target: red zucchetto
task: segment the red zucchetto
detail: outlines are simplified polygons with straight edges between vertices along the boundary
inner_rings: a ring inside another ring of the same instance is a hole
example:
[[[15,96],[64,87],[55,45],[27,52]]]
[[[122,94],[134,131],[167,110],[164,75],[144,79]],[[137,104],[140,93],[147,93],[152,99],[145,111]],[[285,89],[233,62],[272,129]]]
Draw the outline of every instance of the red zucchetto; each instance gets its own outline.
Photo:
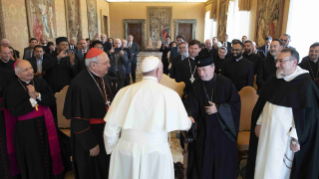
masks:
[[[87,53],[86,58],[87,59],[93,58],[98,56],[104,52],[103,50],[95,48],[91,48]]]

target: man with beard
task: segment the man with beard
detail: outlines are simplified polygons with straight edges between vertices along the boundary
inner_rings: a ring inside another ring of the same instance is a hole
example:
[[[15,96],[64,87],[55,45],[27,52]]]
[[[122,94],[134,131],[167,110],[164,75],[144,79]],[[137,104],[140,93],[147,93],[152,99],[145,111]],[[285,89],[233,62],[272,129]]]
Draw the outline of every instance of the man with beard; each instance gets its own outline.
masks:
[[[168,74],[169,72],[168,68],[169,64],[167,57],[168,52],[171,50],[171,46],[170,42],[171,40],[170,36],[166,36],[165,41],[161,46],[160,51],[161,53],[162,51],[162,58],[163,68],[163,72],[164,74]]]
[[[57,51],[52,52],[52,59],[47,65],[51,67],[46,67],[46,63],[44,64],[43,65],[43,69],[47,69],[46,72],[46,81],[53,91],[54,93],[58,92],[63,89],[63,87],[70,84],[71,80],[78,72],[78,65],[76,62],[75,55],[71,50],[68,54],[67,52],[68,48],[68,41],[66,37],[60,37],[56,39],[56,43]]]
[[[179,74],[175,78],[177,82],[179,82],[183,81],[186,85],[185,89],[184,90],[184,95],[186,95],[188,94],[193,83],[197,80],[199,80],[199,76],[197,72],[197,65],[195,61],[195,57],[197,57],[200,51],[200,42],[197,40],[193,40],[189,42],[188,52],[189,50],[189,57],[182,61],[180,63],[178,67],[179,68],[178,71]]]
[[[13,66],[15,62],[16,61],[11,60],[11,55],[9,47],[5,46],[1,46],[0,51],[1,55],[0,64],[0,69],[5,69],[9,70],[14,71]]]
[[[194,179],[236,179],[236,171],[237,147],[236,143],[239,125],[241,101],[237,91],[231,81],[225,77],[214,73],[215,69],[212,57],[208,56],[209,57],[196,57],[197,71],[200,77],[200,78],[193,83],[191,91],[185,101],[185,106],[188,113],[189,117],[195,119],[197,128],[194,125],[191,133],[195,140],[189,145],[189,157],[187,174],[187,178]]]
[[[213,44],[211,40],[212,39],[207,39],[205,42],[205,49],[202,49],[199,54],[199,56],[212,56],[213,59],[215,59],[218,53],[218,50],[214,48],[213,49]]]
[[[231,51],[232,58],[225,60],[222,66],[221,74],[229,78],[233,83],[238,91],[240,91],[243,87],[248,86],[253,86],[254,76],[254,68],[253,63],[244,58],[243,58],[242,54],[244,51],[244,44],[239,41],[234,41],[232,48],[232,53]]]
[[[179,52],[181,54],[172,59],[170,59],[170,61],[172,65],[170,71],[170,78],[174,78],[176,81],[177,76],[180,74],[179,70],[179,66],[182,61],[188,57],[188,44],[185,42],[181,42],[178,46]]]
[[[276,65],[277,69],[276,74],[271,76],[266,82],[262,88],[258,91],[259,97],[252,114],[250,139],[249,146],[247,170],[246,179],[290,179],[317,179],[319,176],[318,170],[319,166],[319,108],[318,104],[319,98],[319,93],[318,89],[312,81],[307,71],[298,66],[299,56],[298,52],[290,48],[281,51],[276,60]]]
[[[261,61],[257,71],[257,79],[256,81],[258,88],[261,88],[266,81],[271,75],[275,74],[276,70],[275,62],[277,58],[277,56],[283,48],[283,44],[280,40],[276,39],[275,39],[271,42],[270,47],[270,51],[268,56]]]
[[[179,55],[180,55],[179,48],[178,46],[174,48],[171,48],[170,53],[170,59],[172,59]],[[177,45],[178,45],[183,42],[185,41],[185,37],[182,35],[178,35],[176,38]]]
[[[254,74],[258,73],[257,72],[258,67],[261,60],[261,58],[257,55],[252,53],[252,42],[248,40],[244,42],[244,46],[245,45],[243,57],[250,61],[252,64],[253,62],[254,68]]]
[[[221,72],[221,68],[223,63],[226,59],[227,49],[226,47],[220,47],[218,50],[218,56],[217,54],[216,58],[212,58],[214,59],[215,73],[220,74]]]
[[[318,77],[319,77],[318,75],[319,65],[318,61],[319,55],[319,43],[315,43],[311,45],[309,51],[309,56],[302,59],[304,60],[299,64],[300,67],[309,71],[309,74],[311,78],[316,84],[318,86],[319,86]]]
[[[71,134],[72,156],[74,169],[75,179],[107,179],[108,177],[109,162],[110,156],[106,154],[103,139],[103,132],[105,125],[105,123],[103,119],[109,108],[114,96],[112,89],[108,81],[105,81],[103,77],[107,74],[110,66],[110,62],[108,56],[103,50],[95,48],[91,48],[87,54],[85,63],[88,69],[82,71],[75,77],[70,85],[66,96],[63,114],[67,119],[71,119]]]
[[[39,179],[64,178],[61,174],[64,170],[61,154],[60,144],[53,116],[49,107],[55,104],[55,99],[54,94],[50,88],[42,78],[38,78],[34,79],[33,69],[30,63],[25,60],[19,60],[15,67],[15,72],[18,78],[7,87],[0,104],[1,107],[9,110],[14,119],[7,121],[10,124],[6,124],[7,136],[9,139],[7,143],[13,157],[16,155],[18,167],[20,171],[22,179]]]

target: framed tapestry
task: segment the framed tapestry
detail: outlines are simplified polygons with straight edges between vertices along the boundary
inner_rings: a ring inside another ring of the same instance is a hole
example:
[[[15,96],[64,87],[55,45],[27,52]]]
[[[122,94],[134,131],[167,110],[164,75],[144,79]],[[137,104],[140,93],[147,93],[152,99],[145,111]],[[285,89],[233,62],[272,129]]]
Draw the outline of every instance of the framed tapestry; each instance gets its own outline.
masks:
[[[98,38],[98,24],[97,7],[97,1],[95,0],[87,0],[87,3],[88,23],[89,37],[92,41],[94,38]]]
[[[171,33],[171,23],[172,11],[172,7],[170,6],[148,6],[147,9],[148,19],[149,23],[148,34],[149,39],[147,40],[151,40],[153,44],[153,46],[157,44],[158,41],[162,41],[162,43],[165,39],[167,35],[168,37]]]
[[[226,0],[221,0],[220,3],[219,10],[220,8],[219,12],[218,29],[218,39],[219,41],[223,41],[224,39],[224,37],[226,33],[227,19],[227,13],[228,9],[227,5]]]
[[[81,25],[80,6],[80,0],[65,0],[66,9],[66,13],[67,29],[68,39],[75,38],[77,42],[80,39],[82,39],[82,29]]]
[[[38,0],[28,0],[26,1],[26,5],[28,24],[29,34],[30,38],[36,38],[39,42],[42,37],[43,37],[47,39],[47,41],[54,41],[56,37],[56,24],[55,5],[55,1],[53,0],[40,1]]]
[[[279,38],[281,34],[283,17],[285,0],[258,0],[258,6],[256,27],[256,31],[255,38],[256,42],[259,47],[265,44],[265,37],[270,36],[274,39],[275,38]]]

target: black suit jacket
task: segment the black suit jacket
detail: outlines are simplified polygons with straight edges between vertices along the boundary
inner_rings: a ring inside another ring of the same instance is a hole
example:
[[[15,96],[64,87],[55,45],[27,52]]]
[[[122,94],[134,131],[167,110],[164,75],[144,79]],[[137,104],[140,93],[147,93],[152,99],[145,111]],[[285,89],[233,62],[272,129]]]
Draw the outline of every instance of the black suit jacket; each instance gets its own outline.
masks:
[[[108,53],[108,56],[110,60],[111,66],[109,69],[110,75],[111,76],[117,76],[120,80],[124,80],[126,77],[126,65],[128,62],[128,55],[126,51],[124,51],[124,55],[123,56],[119,55],[118,66],[116,70],[115,67],[115,54],[119,54],[116,52],[112,53]]]
[[[171,60],[177,56],[181,54],[178,52],[178,47],[173,47],[172,49],[171,47],[170,54],[170,60]]]
[[[24,52],[23,59],[27,59],[31,58],[31,54],[31,50],[34,50],[30,47],[28,47],[24,49]],[[34,55],[35,54],[32,55],[33,57]]]
[[[42,72],[43,76],[45,75],[46,71],[47,70],[51,69],[51,67],[55,65],[56,61],[51,55],[44,54],[43,56],[42,67]],[[34,72],[34,74],[37,73],[37,61],[34,55],[32,58],[27,59],[30,63],[33,68]]]
[[[170,43],[167,49],[167,47],[164,47],[164,44],[162,44],[160,50],[160,52],[164,52],[162,54],[162,61],[163,63],[167,63],[168,65],[167,55],[168,53],[171,49]]]
[[[108,42],[104,42],[106,43],[102,44],[103,48],[106,53],[110,50],[112,49],[112,44]]]
[[[227,42],[227,54],[230,54],[231,52],[232,46],[231,42]],[[221,44],[222,42],[222,46],[224,46],[224,42],[222,40]]]
[[[134,54],[132,57],[131,63],[134,64],[138,63],[137,62],[137,55],[139,52],[139,48],[137,43],[133,42],[132,46],[130,47],[132,48],[129,48],[132,54]]]
[[[257,77],[256,82],[259,90],[262,86],[263,86],[266,81],[271,75],[275,74],[277,69],[276,66],[275,59],[269,53],[268,56],[262,60],[261,61],[258,68],[257,73]]]
[[[174,58],[170,60],[170,61],[172,65],[170,71],[170,78],[172,78],[177,79],[179,74],[179,65],[182,61],[182,57],[183,56],[179,55]]]

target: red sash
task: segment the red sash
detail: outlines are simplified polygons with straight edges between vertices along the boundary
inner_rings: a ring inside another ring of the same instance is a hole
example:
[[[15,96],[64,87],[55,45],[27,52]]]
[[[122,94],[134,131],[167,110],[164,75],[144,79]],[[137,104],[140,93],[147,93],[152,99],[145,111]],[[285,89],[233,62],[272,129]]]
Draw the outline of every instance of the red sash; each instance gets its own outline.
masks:
[[[91,118],[90,120],[90,124],[100,124],[105,123],[104,119],[100,118]]]

